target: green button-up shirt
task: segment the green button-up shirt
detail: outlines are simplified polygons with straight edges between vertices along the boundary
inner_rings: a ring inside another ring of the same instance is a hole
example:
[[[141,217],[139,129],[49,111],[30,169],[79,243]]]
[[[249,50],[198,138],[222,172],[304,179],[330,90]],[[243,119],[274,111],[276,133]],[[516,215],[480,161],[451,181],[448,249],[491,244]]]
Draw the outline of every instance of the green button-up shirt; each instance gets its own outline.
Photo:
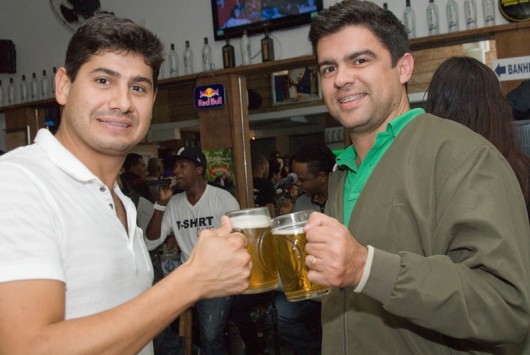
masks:
[[[404,127],[417,116],[425,112],[422,108],[419,108],[410,110],[402,115],[395,118],[389,122],[385,132],[379,132],[376,137],[375,143],[362,162],[360,166],[357,166],[356,161],[357,155],[352,144],[337,157],[338,165],[347,169],[347,174],[344,192],[344,206],[343,213],[344,223],[347,227],[353,209],[360,194],[365,184],[368,180],[372,172],[394,140]]]

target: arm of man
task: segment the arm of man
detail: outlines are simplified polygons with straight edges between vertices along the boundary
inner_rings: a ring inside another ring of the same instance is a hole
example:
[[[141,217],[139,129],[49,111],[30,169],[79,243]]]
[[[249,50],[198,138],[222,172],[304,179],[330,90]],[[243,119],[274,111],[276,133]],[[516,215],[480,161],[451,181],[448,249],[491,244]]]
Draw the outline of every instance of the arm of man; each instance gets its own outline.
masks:
[[[156,208],[165,208],[167,205],[173,194],[172,187],[166,186],[162,186],[159,190],[159,197],[156,203],[159,207],[155,205],[155,209],[151,219],[148,224],[145,232],[146,240],[147,245],[149,250],[153,250],[161,244],[162,244],[164,240],[160,240],[162,236],[161,235],[161,229],[164,211]],[[156,243],[149,242],[151,241],[156,241]]]
[[[433,220],[422,224],[422,228],[415,226],[421,214],[408,209],[409,215],[399,221],[401,228],[391,228],[397,221],[380,220],[379,215],[364,210],[357,213],[358,220],[370,225],[371,234],[363,236],[366,241],[370,240],[375,250],[369,278],[362,293],[380,302],[385,311],[408,320],[424,328],[459,339],[471,339],[492,344],[518,343],[528,331],[529,297],[529,246],[526,213],[519,186],[509,167],[498,152],[485,148],[467,157],[464,162],[452,168],[445,166],[440,167],[447,179],[439,179],[437,189],[444,189],[444,194],[437,197],[437,204],[432,215]],[[364,270],[364,254],[355,237],[335,220],[313,213],[307,228],[308,243],[306,247],[309,257],[305,260],[308,266],[313,265],[308,277],[315,282],[334,287],[356,287]],[[313,264],[313,256],[319,258]],[[371,196],[375,200],[382,198]]]
[[[146,344],[183,311],[199,299],[223,296],[240,293],[248,287],[248,279],[250,272],[250,257],[245,248],[246,240],[241,233],[231,233],[232,227],[228,219],[223,216],[221,228],[203,231],[197,245],[188,261],[150,289],[134,299],[113,309],[90,316],[68,320],[64,320],[65,298],[65,284],[59,281],[49,280],[25,280],[0,283],[0,354],[130,354],[139,352]]]

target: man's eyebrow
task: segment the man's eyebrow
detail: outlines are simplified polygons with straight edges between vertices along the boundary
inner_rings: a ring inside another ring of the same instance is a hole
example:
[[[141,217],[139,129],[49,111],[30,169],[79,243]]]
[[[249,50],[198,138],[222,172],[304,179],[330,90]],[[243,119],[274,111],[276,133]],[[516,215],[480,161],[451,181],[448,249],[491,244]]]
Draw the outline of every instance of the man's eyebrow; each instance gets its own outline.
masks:
[[[119,78],[123,76],[118,72],[108,68],[103,67],[99,67],[91,71],[91,73],[104,73],[112,77]],[[141,82],[149,84],[150,86],[154,86],[152,80],[148,78],[143,76],[138,75],[133,77],[132,76],[131,82],[136,83],[141,83]]]
[[[356,59],[361,56],[368,56],[373,58],[377,58],[377,54],[371,50],[366,49],[366,50],[355,51],[344,56],[342,60],[346,62],[354,61]],[[336,65],[337,61],[329,59],[331,60],[324,60],[318,63],[318,69],[322,66],[331,65]]]

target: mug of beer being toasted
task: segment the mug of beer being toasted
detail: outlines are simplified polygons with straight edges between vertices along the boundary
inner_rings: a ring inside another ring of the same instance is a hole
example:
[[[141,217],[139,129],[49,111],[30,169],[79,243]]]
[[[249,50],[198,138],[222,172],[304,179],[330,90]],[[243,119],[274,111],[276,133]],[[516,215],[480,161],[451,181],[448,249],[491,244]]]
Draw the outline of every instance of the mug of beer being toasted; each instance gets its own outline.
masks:
[[[274,290],[278,287],[278,275],[273,252],[272,237],[270,233],[271,222],[271,218],[267,207],[258,207],[233,211],[226,213],[232,224],[234,231],[238,231],[245,235],[248,241],[247,248],[252,260],[252,266],[250,278],[250,286],[243,294],[251,294],[264,292]]]
[[[302,211],[275,217],[272,221],[272,228],[271,232],[273,236],[274,252],[279,275],[282,283],[287,300],[291,302],[320,297],[330,292],[329,288],[313,283],[307,277],[308,269],[305,263],[306,254],[305,247],[307,242],[303,228],[307,224],[311,211]]]

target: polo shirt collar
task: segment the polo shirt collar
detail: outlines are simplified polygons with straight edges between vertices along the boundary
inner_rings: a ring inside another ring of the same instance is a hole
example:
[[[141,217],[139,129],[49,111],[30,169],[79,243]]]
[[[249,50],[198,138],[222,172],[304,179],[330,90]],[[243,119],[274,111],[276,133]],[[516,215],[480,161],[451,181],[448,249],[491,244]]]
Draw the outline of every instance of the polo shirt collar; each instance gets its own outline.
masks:
[[[83,182],[90,182],[98,179],[86,166],[69,151],[58,141],[52,133],[45,129],[40,129],[35,139],[35,144],[39,146],[48,156],[55,166],[74,179]]]
[[[398,135],[405,126],[417,116],[426,112],[421,108],[415,108],[391,120],[387,125],[386,129],[386,133],[391,135],[394,139]],[[355,162],[357,157],[353,145],[351,145],[338,155],[336,160],[339,167],[348,169],[355,172],[359,169],[358,168]]]

